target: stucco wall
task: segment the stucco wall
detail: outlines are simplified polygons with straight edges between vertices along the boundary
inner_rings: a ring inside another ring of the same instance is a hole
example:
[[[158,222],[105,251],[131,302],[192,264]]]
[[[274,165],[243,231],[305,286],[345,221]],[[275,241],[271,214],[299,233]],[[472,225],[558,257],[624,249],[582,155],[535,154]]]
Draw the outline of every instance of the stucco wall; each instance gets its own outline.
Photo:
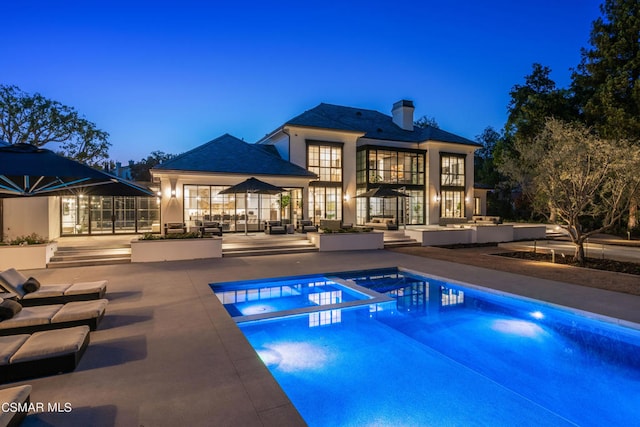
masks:
[[[13,239],[17,237],[35,233],[40,236],[49,239],[53,239],[59,237],[60,233],[60,197],[24,197],[22,198],[12,198],[4,200],[3,236],[7,239]]]

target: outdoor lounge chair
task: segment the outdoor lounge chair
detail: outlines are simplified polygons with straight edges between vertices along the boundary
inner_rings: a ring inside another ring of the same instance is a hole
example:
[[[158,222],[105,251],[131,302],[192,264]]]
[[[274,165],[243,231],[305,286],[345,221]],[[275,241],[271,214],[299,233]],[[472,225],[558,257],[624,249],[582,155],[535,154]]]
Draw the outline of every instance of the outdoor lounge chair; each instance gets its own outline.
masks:
[[[0,390],[0,403],[8,405],[7,410],[0,410],[0,425],[10,427],[18,427],[26,417],[28,412],[26,404],[30,403],[30,394],[32,389],[32,385],[23,385]],[[15,408],[12,404],[19,404]]]
[[[33,292],[27,292],[24,287],[28,278],[15,269],[11,268],[0,273],[0,287],[5,289],[8,292],[17,295],[18,301],[24,306],[29,306],[55,304],[63,304],[68,302],[92,300],[104,298],[108,281],[104,280],[87,282],[79,282],[71,284],[59,284],[43,285],[37,290]]]
[[[17,335],[0,337],[0,382],[3,383],[73,371],[77,366],[90,341],[89,327],[84,326],[70,328]]]
[[[30,333],[47,330],[66,328],[83,325],[88,326],[91,330],[95,330],[104,316],[108,300],[104,299],[72,302],[65,304],[48,305],[29,307],[24,307],[12,317],[5,320],[0,321],[0,336]]]

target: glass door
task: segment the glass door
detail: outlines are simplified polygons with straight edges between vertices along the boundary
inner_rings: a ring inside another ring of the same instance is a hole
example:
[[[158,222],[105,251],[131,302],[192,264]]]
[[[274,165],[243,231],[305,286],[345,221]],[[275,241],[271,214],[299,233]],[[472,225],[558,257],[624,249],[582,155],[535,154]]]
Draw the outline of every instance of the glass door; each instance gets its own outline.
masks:
[[[135,197],[113,197],[113,233],[136,233],[136,220]]]
[[[114,222],[113,211],[113,197],[109,196],[92,196],[90,204],[91,206],[91,234],[102,234],[113,233],[113,226]]]

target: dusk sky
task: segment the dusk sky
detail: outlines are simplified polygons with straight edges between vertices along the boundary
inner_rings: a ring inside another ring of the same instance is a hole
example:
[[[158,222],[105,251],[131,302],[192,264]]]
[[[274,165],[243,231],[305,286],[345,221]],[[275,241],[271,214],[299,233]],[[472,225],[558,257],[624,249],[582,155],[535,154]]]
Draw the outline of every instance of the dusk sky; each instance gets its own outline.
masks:
[[[505,121],[510,89],[528,74],[534,61],[551,67],[554,80],[562,87],[569,83],[570,69],[580,62],[580,48],[587,46],[592,21],[598,17],[600,0],[570,0],[332,1],[143,1],[43,1],[24,0],[3,2],[0,53],[0,84],[16,85],[28,93],[38,93],[72,107],[109,134],[113,161],[140,160],[155,150],[178,154],[226,133],[253,143],[291,118],[323,102],[372,109],[390,115],[392,103],[404,98],[415,101],[415,117],[434,116],[441,128],[474,140],[487,125],[500,129]]]

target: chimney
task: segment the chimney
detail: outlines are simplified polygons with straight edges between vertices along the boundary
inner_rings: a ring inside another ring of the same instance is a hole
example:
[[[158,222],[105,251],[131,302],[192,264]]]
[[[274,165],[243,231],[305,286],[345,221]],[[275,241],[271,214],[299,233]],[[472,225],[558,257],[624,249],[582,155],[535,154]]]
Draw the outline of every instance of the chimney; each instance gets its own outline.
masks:
[[[407,100],[402,100],[393,104],[392,114],[393,118],[393,122],[401,128],[405,130],[413,131],[414,127],[413,120],[414,106],[413,101]]]

